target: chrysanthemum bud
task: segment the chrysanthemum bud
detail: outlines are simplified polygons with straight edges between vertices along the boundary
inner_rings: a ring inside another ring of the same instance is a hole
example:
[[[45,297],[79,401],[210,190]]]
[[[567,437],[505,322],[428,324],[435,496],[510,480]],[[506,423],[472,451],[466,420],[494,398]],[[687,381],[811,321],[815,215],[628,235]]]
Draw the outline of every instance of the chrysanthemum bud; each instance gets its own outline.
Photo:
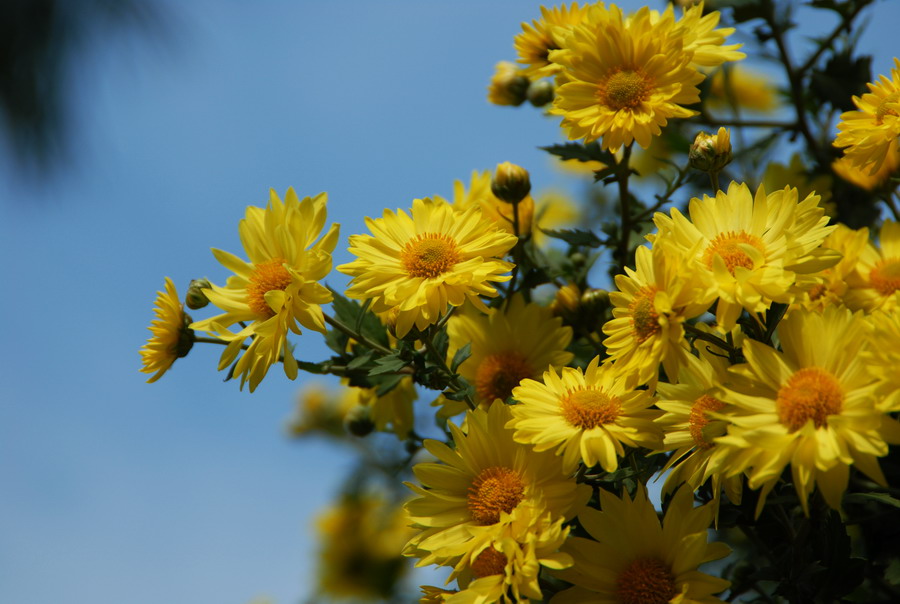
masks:
[[[602,289],[588,289],[581,295],[581,303],[588,312],[595,313],[600,312],[609,306],[609,292]]]
[[[515,63],[504,61],[497,64],[495,72],[488,88],[488,99],[491,104],[509,106],[520,106],[526,99],[526,94],[529,88],[529,79],[521,74],[520,70]]]
[[[201,279],[194,279],[190,282],[189,287],[185,296],[185,302],[189,309],[195,310],[203,308],[210,303],[202,289],[211,287],[211,283],[205,278]]]
[[[495,171],[491,184],[491,190],[496,197],[505,202],[512,204],[516,204],[523,200],[529,193],[531,189],[530,179],[528,171],[517,165],[507,162],[498,165]]]
[[[193,321],[190,315],[184,312],[182,325],[178,332],[178,340],[175,352],[178,358],[183,358],[189,353],[193,346],[195,341],[195,331],[189,327]]]
[[[358,437],[364,437],[371,433],[374,429],[375,425],[371,418],[369,406],[364,405],[358,405],[348,411],[344,419],[344,424],[348,432]]]
[[[538,80],[530,84],[527,91],[527,97],[529,102],[536,107],[543,107],[552,101],[554,97],[554,86],[549,80]]]
[[[689,151],[689,160],[692,167],[700,171],[717,173],[732,161],[732,149],[729,131],[722,126],[714,136],[702,131],[698,133]]]
[[[579,287],[573,283],[569,283],[559,289],[550,307],[554,315],[568,319],[575,317],[578,313],[581,302],[581,291]]]

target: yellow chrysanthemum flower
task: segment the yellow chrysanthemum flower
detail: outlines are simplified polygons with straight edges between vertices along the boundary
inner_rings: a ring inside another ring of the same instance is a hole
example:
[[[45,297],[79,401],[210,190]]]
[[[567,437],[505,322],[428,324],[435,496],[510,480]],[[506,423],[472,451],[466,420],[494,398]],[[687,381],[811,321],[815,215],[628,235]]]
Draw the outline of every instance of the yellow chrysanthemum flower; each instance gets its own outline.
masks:
[[[447,604],[472,604],[495,602],[512,604],[542,598],[538,578],[542,566],[556,570],[572,566],[572,557],[559,551],[569,533],[569,527],[563,527],[564,518],[553,515],[531,502],[523,502],[510,513],[508,520],[497,527],[472,527],[473,540],[456,548],[459,552],[459,559],[447,581],[457,580],[461,589],[459,593],[446,598]]]
[[[464,211],[474,206],[480,208],[484,217],[493,221],[498,228],[514,235],[514,224],[513,205],[501,200],[494,195],[491,188],[491,173],[487,171],[473,171],[468,190],[460,180],[454,181],[453,206],[455,210]],[[531,195],[527,195],[518,205],[519,234],[523,236],[531,233],[535,208],[535,202]]]
[[[419,587],[423,594],[419,601],[419,604],[439,604],[445,602],[447,597],[458,592],[458,590],[449,590],[437,587],[424,585]]]
[[[668,28],[651,25],[651,12],[646,7],[629,18],[627,26],[620,9],[612,5],[605,17],[574,28],[567,39],[567,50],[553,56],[564,68],[566,82],[558,88],[551,113],[563,116],[562,126],[568,129],[568,138],[588,142],[601,138],[603,149],[616,150],[635,141],[643,148],[648,148],[653,136],[657,136],[670,118],[687,118],[696,113],[681,106],[699,102],[699,92],[696,86],[705,77],[690,64],[694,53],[683,50],[680,38],[671,39]]]
[[[874,191],[879,189],[889,182],[891,177],[900,171],[900,152],[896,139],[891,141],[884,161],[878,169],[873,172],[866,168],[861,168],[853,163],[849,157],[844,156],[832,162],[832,170],[842,179],[866,191]]]
[[[150,383],[155,382],[167,372],[177,359],[186,356],[192,347],[194,340],[193,332],[189,327],[192,318],[184,312],[184,309],[171,278],[165,277],[165,292],[158,291],[154,306],[155,318],[148,329],[153,334],[140,351],[143,366],[140,371],[144,373],[155,373],[146,382]]]
[[[817,195],[812,195],[799,202],[796,189],[787,188],[767,195],[764,188],[760,186],[754,198],[746,184],[731,183],[727,192],[718,191],[716,197],[692,198],[689,205],[690,221],[674,207],[670,216],[658,212],[653,219],[660,232],[652,238],[654,243],[669,238],[676,248],[691,252],[694,270],[708,272],[714,278],[718,301],[716,310],[717,328],[725,333],[734,327],[742,308],[751,313],[764,313],[773,302],[791,303],[798,292],[813,286],[815,281],[804,276],[835,265],[840,258],[835,252],[819,247],[833,227],[828,227]]]
[[[561,463],[553,453],[536,452],[530,447],[514,442],[512,430],[504,428],[510,418],[509,406],[495,403],[486,411],[479,409],[466,413],[467,434],[450,422],[449,427],[456,449],[434,440],[425,440],[425,448],[442,463],[419,463],[412,469],[422,486],[406,484],[419,496],[405,504],[411,520],[422,532],[409,541],[405,554],[423,558],[419,565],[436,563],[443,564],[453,559],[461,545],[473,541],[473,528],[508,522],[510,514],[523,502],[542,506],[555,518],[571,519],[586,502],[591,489],[572,480],[576,465]]]
[[[823,247],[831,249],[840,254],[841,258],[837,264],[813,275],[818,281],[815,286],[805,292],[798,298],[797,303],[810,310],[821,310],[830,305],[843,305],[843,298],[849,290],[848,277],[852,281],[851,275],[855,275],[860,255],[869,244],[868,229],[853,230],[844,225],[839,223],[823,242]]]
[[[356,392],[358,404],[366,406],[370,409],[370,416],[376,430],[384,432],[392,432],[401,440],[405,439],[413,428],[414,420],[413,403],[417,397],[416,390],[411,377],[404,377],[391,391],[381,396],[377,395],[376,388],[351,388]]]
[[[487,316],[470,312],[452,316],[448,324],[449,345],[448,356],[451,360],[459,349],[469,343],[471,356],[458,366],[458,373],[475,387],[475,402],[483,406],[491,405],[497,399],[504,401],[511,395],[513,388],[526,378],[539,379],[548,366],[559,367],[566,365],[574,356],[566,350],[573,336],[572,327],[564,327],[560,318],[552,316],[551,310],[532,303],[526,304],[520,295],[514,295],[504,307],[491,309]],[[440,415],[448,417],[466,410],[462,401],[447,401]]]
[[[736,65],[729,68],[726,75],[726,69],[718,69],[710,77],[710,83],[709,96],[705,99],[711,109],[728,109],[732,107],[732,102],[738,109],[756,112],[767,112],[777,108],[777,91],[773,85],[772,77]]]
[[[844,154],[853,164],[874,174],[880,169],[887,156],[893,142],[900,136],[900,59],[895,58],[890,79],[881,74],[877,83],[867,83],[870,92],[858,97],[853,95],[853,101],[858,110],[843,113],[837,126],[839,131],[833,146],[845,148]]]
[[[551,51],[562,48],[565,37],[571,29],[582,21],[590,8],[590,5],[580,6],[578,2],[573,2],[568,6],[564,4],[559,7],[548,8],[541,6],[542,19],[532,21],[532,25],[522,22],[523,32],[515,36],[514,45],[519,57],[517,61],[528,66],[522,72],[533,80],[554,75],[561,68],[549,59]]]
[[[359,598],[369,600],[388,598],[394,593],[395,586],[408,569],[401,552],[403,545],[412,533],[402,508],[378,496],[364,494],[345,496],[339,503],[322,514],[316,521],[320,543],[318,566],[318,593],[333,598]]]
[[[692,53],[692,66],[715,67],[727,61],[736,61],[746,58],[746,55],[738,50],[743,44],[724,45],[726,38],[734,32],[734,28],[717,28],[721,15],[718,11],[711,11],[704,15],[704,6],[702,2],[696,5],[684,8],[683,15],[676,22],[672,3],[661,14],[651,10],[649,24],[656,28],[662,27],[669,30],[669,36],[680,41],[684,51]],[[630,18],[629,27],[640,27],[638,19],[633,26]]]
[[[709,413],[727,414],[726,404],[712,396],[713,389],[728,383],[727,369],[729,365],[727,359],[718,353],[707,353],[705,347],[700,347],[700,357],[689,355],[679,375],[677,384],[660,382],[657,391],[660,400],[655,404],[666,413],[656,420],[664,432],[663,451],[674,451],[661,474],[665,474],[670,468],[662,490],[666,493],[673,491],[682,483],[687,483],[694,491],[711,478],[714,506],[718,506],[722,489],[726,491],[729,500],[737,504],[741,502],[741,475],[723,479],[722,473],[711,473],[709,466],[710,458],[717,449],[727,445],[715,443],[715,438],[726,433],[726,422],[718,417],[712,417]]]
[[[716,440],[741,452],[715,461],[730,476],[747,470],[750,488],[762,488],[756,514],[761,511],[767,495],[776,484],[786,466],[791,465],[793,481],[804,512],[808,513],[808,496],[816,484],[829,506],[838,510],[847,483],[851,463],[882,486],[886,484],[876,458],[888,454],[888,443],[900,443],[900,424],[882,412],[875,399],[877,380],[868,369],[861,353],[866,349],[870,327],[860,313],[853,314],[847,309],[828,307],[820,314],[798,309],[779,324],[778,331],[783,353],[756,341],[746,341],[742,349],[748,363],[732,367],[732,383],[715,391],[715,397],[734,406],[738,412],[729,415],[728,434]]]
[[[605,471],[612,472],[618,468],[618,457],[625,454],[623,444],[632,447],[659,448],[661,432],[653,421],[661,412],[651,408],[655,400],[646,390],[634,390],[632,377],[613,363],[599,364],[599,357],[595,357],[584,372],[578,368],[563,368],[560,375],[552,369],[544,373],[543,383],[532,380],[525,380],[513,390],[513,397],[520,403],[511,407],[513,417],[506,426],[516,431],[514,437],[517,442],[534,445],[536,452],[556,448],[566,466],[582,461],[589,467],[600,464]]]
[[[367,226],[374,235],[354,235],[350,237],[350,252],[359,257],[353,262],[339,266],[338,270],[354,277],[346,293],[348,297],[363,300],[372,299],[372,309],[376,312],[384,312],[397,308],[396,329],[398,338],[406,335],[414,325],[421,330],[434,323],[452,306],[461,306],[467,299],[484,312],[488,309],[478,296],[494,297],[498,293],[489,282],[504,282],[511,278],[506,274],[514,265],[500,259],[517,241],[516,237],[497,229],[492,222],[483,220],[481,209],[471,208],[461,213],[457,212],[444,200],[414,199],[410,216],[400,209],[396,214],[386,209],[382,219],[366,218]]]
[[[890,312],[900,306],[900,252],[900,223],[888,219],[882,225],[879,235],[879,247],[868,242],[859,255],[856,270],[846,278],[849,288],[844,297],[845,304],[853,310],[862,309],[868,312],[878,309]]]
[[[863,355],[865,359],[870,373],[879,381],[879,391],[876,397],[876,406],[882,411],[887,412],[900,411],[900,373],[898,369],[900,365],[900,313],[894,312],[877,311],[868,317],[874,328],[870,337],[871,344],[868,351],[864,351]]]
[[[716,295],[712,280],[707,273],[691,271],[686,259],[696,255],[696,250],[684,252],[666,243],[666,240],[659,240],[652,250],[642,246],[636,249],[636,270],[625,267],[626,275],[617,275],[614,280],[619,291],[610,293],[609,298],[613,306],[613,318],[603,326],[603,332],[609,337],[603,342],[610,357],[615,360],[623,372],[635,372],[639,383],[655,383],[661,361],[670,379],[676,379],[689,350],[684,334],[683,322],[706,312]]]
[[[287,338],[288,331],[301,334],[299,326],[325,333],[325,325],[321,305],[331,301],[332,293],[318,282],[331,271],[331,254],[338,240],[339,226],[334,223],[325,235],[317,241],[326,221],[326,193],[300,200],[294,190],[289,188],[283,203],[275,191],[271,190],[268,208],[249,207],[239,226],[240,237],[249,261],[245,262],[233,254],[217,249],[212,250],[215,258],[235,274],[228,278],[225,288],[215,285],[203,290],[210,302],[226,313],[191,324],[192,329],[206,331],[229,343],[220,358],[219,369],[227,368],[238,356],[247,338],[253,338],[251,343],[234,367],[234,375],[241,375],[241,387],[249,380],[251,393],[264,377],[272,364],[283,361],[285,374],[291,379],[296,379],[298,367]],[[237,323],[247,324],[236,334],[228,328]]]
[[[712,523],[714,512],[711,505],[694,508],[691,489],[682,488],[673,497],[661,523],[644,487],[640,486],[633,500],[625,493],[621,499],[602,489],[599,495],[602,512],[589,507],[579,515],[579,521],[593,539],[572,536],[564,550],[574,557],[574,568],[553,573],[575,585],[551,599],[551,604],[579,604],[587,602],[654,602],[688,602],[702,604],[722,603],[712,595],[728,588],[731,582],[698,571],[702,564],[728,556],[731,548],[720,542],[707,543],[707,530]]]

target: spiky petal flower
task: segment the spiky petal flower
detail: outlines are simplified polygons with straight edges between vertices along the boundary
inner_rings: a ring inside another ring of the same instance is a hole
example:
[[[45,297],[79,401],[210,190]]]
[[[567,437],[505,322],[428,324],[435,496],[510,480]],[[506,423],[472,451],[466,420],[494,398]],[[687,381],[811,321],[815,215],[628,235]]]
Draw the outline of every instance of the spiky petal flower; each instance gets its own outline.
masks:
[[[702,564],[728,556],[730,549],[721,542],[708,542],[707,531],[713,520],[712,505],[693,508],[692,490],[682,487],[673,497],[661,523],[652,504],[647,498],[646,488],[640,485],[633,499],[624,492],[621,499],[605,490],[599,492],[601,511],[588,507],[579,516],[580,523],[592,538],[571,537],[563,550],[573,555],[573,568],[553,573],[575,585],[551,599],[551,604],[578,604],[586,602],[621,603],[642,603],[687,602],[707,604],[721,604],[721,600],[712,595],[730,587],[728,581],[698,571]]]
[[[401,338],[414,326],[422,330],[438,321],[450,306],[462,306],[467,300],[486,313],[487,307],[478,296],[494,297],[498,293],[491,283],[510,280],[506,273],[514,266],[500,258],[518,241],[515,236],[501,231],[483,218],[480,208],[473,207],[461,213],[456,212],[445,200],[414,199],[411,213],[385,210],[382,219],[366,218],[366,223],[373,235],[354,235],[350,237],[350,252],[358,257],[353,262],[339,266],[338,270],[354,277],[346,292],[348,297],[363,300],[372,299],[372,309],[376,312],[396,311],[396,333]]]
[[[534,445],[537,452],[555,448],[563,455],[563,464],[570,465],[582,461],[589,467],[600,464],[606,472],[615,471],[618,466],[618,457],[624,455],[624,446],[656,448],[660,441],[660,429],[652,422],[661,412],[651,408],[655,399],[645,390],[635,390],[630,376],[613,363],[599,364],[599,357],[595,357],[584,372],[577,368],[563,368],[560,375],[552,369],[544,373],[543,383],[528,379],[513,390],[513,397],[520,403],[511,407],[513,418],[506,426],[515,430],[516,442]]]
[[[241,376],[241,387],[249,380],[251,393],[264,377],[272,364],[283,361],[285,374],[291,379],[296,379],[298,367],[287,338],[288,332],[301,333],[300,326],[324,333],[325,325],[321,305],[332,301],[331,292],[319,283],[332,269],[331,254],[337,242],[339,226],[335,224],[318,240],[326,221],[326,193],[301,200],[291,187],[283,200],[271,189],[268,208],[249,207],[239,226],[240,236],[248,261],[222,250],[212,249],[214,256],[227,268],[234,272],[223,287],[214,285],[204,291],[211,303],[226,312],[192,324],[191,328],[209,332],[228,344],[220,359],[219,370],[224,369],[234,362],[247,338],[253,339],[234,367],[234,374]],[[237,332],[231,332],[230,327],[241,323],[246,324]]]
[[[836,252],[820,247],[824,239],[833,229],[818,202],[820,197],[812,195],[799,202],[797,189],[786,188],[767,195],[762,185],[753,196],[745,184],[730,183],[727,192],[719,191],[714,198],[691,199],[689,206],[690,220],[673,207],[670,216],[658,212],[653,218],[659,232],[651,238],[655,244],[663,239],[670,239],[676,247],[691,253],[693,270],[705,272],[713,277],[718,300],[716,314],[719,330],[726,332],[733,328],[742,308],[752,313],[764,313],[773,302],[791,303],[804,286],[812,288],[816,280],[806,276],[834,265],[841,258]]]
[[[188,326],[191,322],[190,316],[185,313],[175,287],[170,278],[165,277],[166,292],[158,291],[154,311],[156,317],[148,328],[153,335],[140,350],[143,365],[141,372],[155,374],[146,381],[154,382],[164,375],[178,358],[186,356],[192,347],[194,339],[193,332]]]
[[[877,83],[868,83],[869,92],[859,97],[853,95],[853,101],[858,110],[843,113],[837,127],[839,132],[833,146],[844,148],[844,154],[853,164],[874,174],[880,169],[892,146],[900,134],[900,59],[895,58],[890,79],[881,74]]]
[[[603,148],[613,150],[636,141],[643,149],[649,146],[653,136],[658,136],[670,118],[690,118],[695,112],[683,107],[700,101],[697,85],[705,77],[691,65],[694,53],[684,50],[681,39],[671,37],[667,28],[653,26],[651,12],[646,7],[626,20],[617,7],[611,5],[607,15],[573,29],[567,39],[565,50],[553,55],[564,70],[551,113],[563,116],[563,126],[572,140],[583,139],[586,143],[601,138]]]
[[[891,312],[900,306],[900,223],[887,219],[880,228],[878,248],[868,241],[859,254],[854,271],[848,275],[847,280],[849,288],[844,297],[845,304],[853,310],[860,309],[871,311],[878,309]]]
[[[552,51],[562,48],[565,38],[571,29],[585,18],[590,5],[579,6],[579,2],[573,2],[569,5],[564,4],[558,7],[549,8],[541,6],[541,20],[533,20],[531,25],[522,22],[523,32],[515,36],[514,45],[519,57],[517,62],[528,65],[522,72],[534,80],[553,75],[560,70],[560,66],[552,62],[549,57]]]
[[[805,512],[809,494],[817,484],[828,506],[838,509],[848,481],[849,465],[854,465],[879,484],[887,484],[876,460],[888,453],[888,443],[900,443],[900,423],[883,413],[877,394],[878,380],[868,368],[863,354],[868,344],[870,327],[861,314],[830,305],[820,314],[797,309],[779,324],[778,333],[783,353],[757,341],[747,341],[742,348],[748,363],[733,367],[731,384],[715,390],[715,397],[734,406],[737,411],[729,416],[728,434],[715,440],[740,451],[739,457],[727,456],[714,461],[731,476],[747,471],[751,488],[763,488],[756,513],[761,511],[767,494],[775,486],[785,468],[790,465],[797,494]]]

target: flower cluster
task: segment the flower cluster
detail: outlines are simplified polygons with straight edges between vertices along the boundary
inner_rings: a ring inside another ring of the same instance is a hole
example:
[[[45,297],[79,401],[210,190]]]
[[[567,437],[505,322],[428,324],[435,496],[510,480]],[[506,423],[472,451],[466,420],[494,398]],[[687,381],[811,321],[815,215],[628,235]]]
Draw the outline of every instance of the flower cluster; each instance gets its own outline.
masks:
[[[866,601],[897,593],[880,574],[897,560],[896,549],[848,542],[875,538],[873,505],[900,506],[893,496],[900,474],[890,456],[900,442],[900,199],[896,188],[900,159],[900,60],[861,96],[814,99],[840,62],[819,61],[860,11],[843,10],[841,27],[799,66],[787,55],[780,13],[744,2],[734,20],[763,19],[756,38],[779,52],[790,84],[779,92],[762,76],[727,64],[744,58],[718,12],[702,4],[627,14],[614,4],[574,2],[542,11],[513,41],[519,64],[501,62],[488,90],[494,105],[551,105],[570,141],[545,150],[592,173],[595,182],[616,187],[592,193],[590,206],[575,211],[562,197],[531,193],[531,174],[508,162],[453,184],[452,195],[415,198],[408,207],[365,218],[367,233],[349,236],[350,260],[335,269],[351,279],[342,293],[326,286],[340,229],[326,226],[326,193],[302,199],[290,188],[283,199],[272,190],[267,207],[249,207],[238,228],[246,259],[215,248],[212,254],[231,273],[223,286],[195,279],[185,300],[192,311],[210,303],[222,312],[195,322],[185,312],[171,279],[159,293],[141,370],[157,380],[198,342],[224,345],[219,367],[254,391],[277,363],[292,380],[302,371],[339,377],[340,391],[306,388],[288,428],[293,437],[314,433],[352,441],[363,457],[339,504],[319,523],[323,537],[319,589],[323,597],[395,598],[406,557],[447,569],[447,586],[422,586],[422,603],[472,604],[527,602],[716,603],[756,591],[761,600]],[[322,333],[333,356],[318,362],[296,360],[293,339],[302,329]],[[874,558],[854,584],[838,584],[815,569],[836,568],[858,550]],[[772,111],[780,95],[799,112],[795,122],[743,120],[739,111]],[[758,159],[788,137],[806,144],[784,167],[770,161],[763,175]],[[722,578],[702,572],[701,565],[729,556],[730,548],[707,534],[714,525],[746,560],[719,566]],[[396,482],[406,476],[403,508],[363,494]],[[733,135],[711,115],[725,110],[735,128],[764,128],[768,136]],[[821,119],[843,105],[859,108],[843,113],[833,145]],[[779,555],[783,533],[790,535],[790,556]],[[653,172],[663,180],[647,202]],[[647,487],[662,478],[659,502]],[[637,145],[660,157],[631,155]],[[776,589],[759,584],[772,576],[780,579]],[[579,228],[557,229],[563,216]],[[856,73],[860,89],[872,76]],[[861,525],[851,537],[843,527]]]

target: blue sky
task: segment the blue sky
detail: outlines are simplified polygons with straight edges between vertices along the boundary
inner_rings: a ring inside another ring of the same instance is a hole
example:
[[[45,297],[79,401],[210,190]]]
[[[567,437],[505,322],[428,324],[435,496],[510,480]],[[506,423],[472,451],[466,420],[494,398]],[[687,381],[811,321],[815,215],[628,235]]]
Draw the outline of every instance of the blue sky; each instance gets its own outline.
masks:
[[[5,155],[0,155],[0,248],[7,277],[0,308],[7,319],[0,401],[0,601],[17,603],[242,604],[264,593],[284,604],[308,595],[314,554],[311,519],[333,496],[351,461],[350,453],[323,441],[290,442],[282,432],[305,376],[290,383],[276,367],[252,397],[215,371],[219,348],[199,345],[157,384],[145,385],[138,350],[146,339],[155,293],[169,275],[182,292],[191,278],[206,275],[219,284],[228,276],[208,251],[213,246],[241,254],[237,225],[247,205],[264,205],[270,186],[281,192],[293,185],[301,196],[329,192],[329,219],[343,225],[334,264],[350,261],[345,237],[364,231],[363,217],[410,205],[413,197],[452,193],[452,181],[507,160],[529,167],[536,189],[567,183],[536,147],[558,141],[559,127],[536,110],[496,108],[486,102],[485,89],[496,61],[514,58],[512,40],[521,22],[539,16],[538,2],[215,2],[167,3],[171,18],[169,35],[155,41],[118,36],[86,49],[68,89],[75,119],[71,160],[65,169],[41,181],[22,178]],[[879,1],[862,47],[875,54],[874,73],[886,73],[897,50],[888,27],[900,17],[900,2]],[[319,335],[304,335],[303,358],[315,361],[328,355]],[[803,30],[813,36],[831,26],[812,20]],[[341,288],[346,280],[336,272],[327,282]]]

